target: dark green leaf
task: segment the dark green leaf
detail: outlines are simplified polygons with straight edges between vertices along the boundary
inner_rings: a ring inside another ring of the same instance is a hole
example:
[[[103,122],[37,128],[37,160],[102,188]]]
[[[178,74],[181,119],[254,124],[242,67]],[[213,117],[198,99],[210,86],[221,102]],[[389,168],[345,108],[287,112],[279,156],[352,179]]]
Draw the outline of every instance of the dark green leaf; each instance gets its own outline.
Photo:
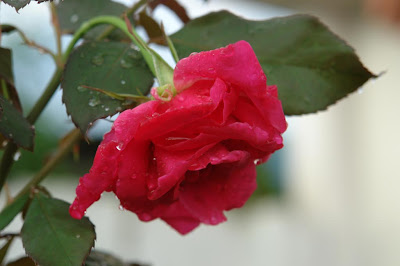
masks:
[[[159,24],[151,17],[147,14],[145,8],[143,11],[139,13],[139,23],[146,31],[149,38],[149,42],[151,42],[163,45],[164,44],[166,44],[163,36],[163,32]]]
[[[3,95],[7,99],[9,99],[18,110],[22,112],[22,107],[19,98],[18,93],[14,85],[12,65],[11,50],[4,48],[0,48],[0,95]],[[11,26],[11,28],[16,29],[15,27]]]
[[[11,51],[12,50],[0,47],[0,79],[4,79],[6,82],[6,83],[14,85],[13,84],[13,75],[12,68]]]
[[[67,110],[75,124],[85,133],[92,123],[98,119],[113,115],[131,106],[126,105],[123,101],[114,99],[102,93],[83,87],[88,86],[107,91],[123,94],[147,95],[154,81],[152,75],[140,53],[138,52],[128,44],[116,42],[87,42],[75,50],[70,56],[65,69],[63,81],[61,85],[63,89],[63,100],[66,105]]]
[[[0,250],[0,264],[2,265],[4,264],[2,264],[5,257],[12,242],[14,238],[14,236],[13,236],[9,238],[6,243]]]
[[[91,253],[85,262],[85,266],[148,266],[147,264],[129,263],[125,263],[119,259],[107,253],[94,250]]]
[[[59,20],[60,26],[63,31],[67,33],[74,33],[80,26],[84,22],[94,17],[102,15],[108,15],[119,16],[125,11],[127,7],[119,3],[114,2],[109,0],[69,0],[67,1],[60,1],[57,7],[57,11],[59,16]],[[88,39],[93,39],[99,35],[100,33],[104,31],[107,25],[101,25],[88,32],[84,37]],[[119,30],[114,30],[112,34],[109,35],[110,39],[127,39],[126,35]]]
[[[3,230],[15,217],[23,208],[27,202],[29,198],[29,194],[25,194],[25,195],[16,199],[10,204],[3,209],[0,214],[0,230]]]
[[[93,224],[85,216],[82,220],[73,219],[68,213],[69,203],[48,197],[38,192],[34,197],[25,219],[21,232],[22,241],[27,254],[40,265],[45,266],[62,266],[66,265],[70,266],[81,265],[94,245],[95,233]]]
[[[85,266],[127,266],[122,261],[109,254],[97,251],[92,251],[88,258],[87,258],[85,262]]]
[[[177,15],[183,23],[188,23],[190,20],[189,16],[187,14],[186,10],[180,3],[175,0],[154,0],[149,2],[149,6],[154,10],[157,6],[161,4],[167,7]]]
[[[333,33],[316,18],[308,15],[298,15],[262,21],[249,21],[238,17],[226,11],[221,11],[204,16],[188,23],[183,29],[171,36],[180,57],[187,57],[190,53],[218,48],[240,40],[247,40],[252,46],[268,79],[268,84],[274,84],[278,86],[279,95],[286,115],[294,115],[310,113],[325,109],[330,105],[354,91],[374,76],[361,64],[353,49]]]
[[[18,10],[24,7],[32,1],[30,0],[1,0],[5,3],[15,8],[18,13]],[[48,1],[53,1],[51,0],[34,0],[40,3]]]
[[[22,258],[21,258],[15,261],[8,263],[7,266],[36,266],[36,265],[32,259],[28,257],[24,257]]]
[[[17,109],[9,102],[0,96],[0,132],[8,139],[13,141],[17,145],[29,150],[33,150],[34,142],[34,129]]]
[[[3,33],[9,33],[17,29],[15,28],[17,27],[7,24],[1,24],[0,26],[2,34]]]
[[[16,10],[17,11],[25,6],[30,3],[31,0],[1,0],[5,3],[15,8]]]

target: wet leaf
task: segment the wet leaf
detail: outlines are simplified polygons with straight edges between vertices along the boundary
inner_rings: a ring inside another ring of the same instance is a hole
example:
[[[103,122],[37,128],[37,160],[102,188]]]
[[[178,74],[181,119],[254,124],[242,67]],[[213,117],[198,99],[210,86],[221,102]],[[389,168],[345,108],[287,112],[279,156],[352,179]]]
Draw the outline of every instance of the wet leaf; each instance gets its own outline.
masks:
[[[119,16],[128,8],[124,5],[108,0],[70,0],[66,1],[60,1],[57,5],[57,10],[59,17],[60,28],[66,33],[73,33],[80,27],[82,23],[94,17],[102,15],[108,15]],[[85,36],[86,39],[94,39],[107,28],[107,25],[102,25],[96,27],[88,32]],[[115,30],[109,35],[109,39],[117,40],[129,38],[119,30]]]
[[[187,57],[190,53],[218,48],[242,40],[248,41],[252,46],[268,79],[268,84],[274,84],[278,86],[279,97],[282,102],[285,114],[290,115],[295,115],[311,113],[325,109],[330,105],[362,86],[368,79],[376,77],[363,66],[352,48],[333,33],[315,17],[304,15],[298,15],[261,21],[249,21],[236,16],[226,11],[212,13],[189,22],[184,28],[171,36],[180,57]]]
[[[21,147],[29,150],[33,150],[34,142],[34,128],[29,123],[23,116],[21,112],[16,109],[12,104],[2,97],[0,95],[0,131],[6,139],[13,141],[17,145]]]
[[[90,89],[90,87],[121,94],[147,95],[153,83],[154,79],[143,58],[139,52],[132,46],[128,44],[116,42],[96,42],[92,41],[84,44],[76,49],[70,56],[65,69],[63,80],[61,85],[63,89],[63,100],[67,107],[67,111],[71,116],[75,124],[85,133],[95,120],[113,115],[126,109],[134,106],[135,102],[126,102],[118,100],[96,90]]]
[[[68,265],[69,266],[82,265],[85,259],[94,245],[95,235],[94,226],[85,216],[82,220],[73,219],[69,214],[69,203],[48,197],[41,193],[37,193],[34,197],[26,216],[21,232],[22,241],[26,252],[36,263],[42,266],[51,266],[55,265],[60,266]]]

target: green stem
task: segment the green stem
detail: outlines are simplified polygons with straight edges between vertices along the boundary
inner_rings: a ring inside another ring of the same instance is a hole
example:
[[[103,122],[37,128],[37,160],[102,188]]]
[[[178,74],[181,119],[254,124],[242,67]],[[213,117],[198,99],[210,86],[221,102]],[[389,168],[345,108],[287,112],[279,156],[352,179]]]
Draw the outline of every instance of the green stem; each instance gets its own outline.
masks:
[[[147,64],[155,77],[157,73],[155,69],[153,58],[143,47],[144,42],[139,36],[133,28],[132,31],[135,36],[130,33],[124,21],[118,17],[110,16],[98,16],[82,24],[82,25],[75,33],[72,40],[66,50],[66,54],[68,54],[73,50],[74,46],[79,39],[89,30],[98,25],[106,24],[110,24],[119,29],[127,35],[139,48]],[[155,55],[157,56],[157,60],[164,61],[159,55]]]
[[[57,45],[57,65],[61,65],[63,63],[59,61],[62,59],[62,51],[61,34],[61,30],[59,22],[57,10],[55,5],[54,2],[51,2],[50,5],[52,20],[53,27],[55,32],[55,36]]]
[[[62,144],[60,148],[59,148],[54,156],[50,158],[41,170],[31,179],[29,183],[25,185],[23,189],[18,193],[14,200],[16,200],[24,195],[29,192],[31,188],[39,184],[56,165],[67,155],[72,148],[75,143],[81,138],[81,133],[79,129],[75,129],[70,132],[68,137]]]
[[[147,0],[141,0],[136,3],[130,8],[126,11],[126,15],[129,16],[133,14],[134,13],[145,4],[149,1]],[[108,36],[115,28],[115,26],[111,25],[109,25],[102,34],[97,37],[96,40],[101,40]],[[124,14],[119,17],[123,18]]]

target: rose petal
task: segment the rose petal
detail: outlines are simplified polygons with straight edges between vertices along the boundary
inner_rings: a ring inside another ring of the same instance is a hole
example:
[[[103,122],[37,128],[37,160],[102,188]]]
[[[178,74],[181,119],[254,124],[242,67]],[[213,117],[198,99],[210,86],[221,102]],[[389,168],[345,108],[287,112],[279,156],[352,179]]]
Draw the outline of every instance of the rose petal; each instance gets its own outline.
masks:
[[[223,211],[241,207],[247,200],[254,191],[256,187],[255,176],[256,178],[255,164],[249,158],[241,160],[241,162],[222,164],[214,166],[208,166],[212,169],[203,173],[196,182],[187,182],[182,185],[180,193],[180,200],[189,212],[203,223],[215,225],[226,220]]]

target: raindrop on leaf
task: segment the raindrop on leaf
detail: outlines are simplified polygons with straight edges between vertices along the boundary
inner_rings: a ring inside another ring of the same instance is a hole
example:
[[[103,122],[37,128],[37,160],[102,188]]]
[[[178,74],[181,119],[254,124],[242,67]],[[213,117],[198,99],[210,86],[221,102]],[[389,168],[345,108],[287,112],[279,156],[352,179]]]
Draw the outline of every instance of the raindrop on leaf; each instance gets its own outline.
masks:
[[[97,55],[93,57],[91,61],[94,65],[99,66],[101,66],[103,64],[104,60],[104,57],[103,59],[102,55]]]
[[[77,23],[79,19],[79,16],[76,14],[72,15],[70,18],[70,22],[73,23]]]
[[[133,64],[129,62],[124,59],[121,59],[120,64],[122,68],[132,68],[133,66]]]

